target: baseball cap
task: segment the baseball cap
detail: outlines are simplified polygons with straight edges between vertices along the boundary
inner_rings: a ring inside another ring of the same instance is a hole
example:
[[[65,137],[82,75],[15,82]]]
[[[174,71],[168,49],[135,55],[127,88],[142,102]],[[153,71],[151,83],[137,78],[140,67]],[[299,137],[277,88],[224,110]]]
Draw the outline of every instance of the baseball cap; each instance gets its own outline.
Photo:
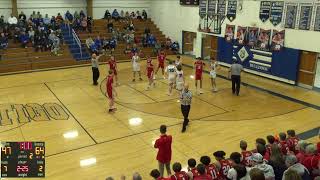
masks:
[[[254,153],[251,157],[251,159],[252,161],[260,163],[263,162],[263,156],[259,153]]]

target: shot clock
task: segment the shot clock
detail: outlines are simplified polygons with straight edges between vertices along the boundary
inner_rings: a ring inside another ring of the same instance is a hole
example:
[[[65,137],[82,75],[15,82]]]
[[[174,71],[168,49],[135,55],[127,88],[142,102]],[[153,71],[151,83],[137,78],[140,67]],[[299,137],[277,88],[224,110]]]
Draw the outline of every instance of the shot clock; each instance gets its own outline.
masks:
[[[45,177],[45,142],[2,142],[1,153],[1,178],[10,177]]]

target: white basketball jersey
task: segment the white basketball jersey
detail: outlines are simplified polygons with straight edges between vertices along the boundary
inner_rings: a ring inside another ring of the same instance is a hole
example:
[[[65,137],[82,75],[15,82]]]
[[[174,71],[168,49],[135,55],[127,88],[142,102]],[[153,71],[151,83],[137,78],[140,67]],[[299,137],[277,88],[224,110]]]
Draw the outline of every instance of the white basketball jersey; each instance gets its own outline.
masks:
[[[177,77],[176,78],[177,82],[183,82],[183,70],[179,71],[177,69]]]
[[[176,74],[177,69],[176,68],[174,65],[168,65],[165,70],[168,74],[168,78],[171,79],[169,78],[174,78]]]

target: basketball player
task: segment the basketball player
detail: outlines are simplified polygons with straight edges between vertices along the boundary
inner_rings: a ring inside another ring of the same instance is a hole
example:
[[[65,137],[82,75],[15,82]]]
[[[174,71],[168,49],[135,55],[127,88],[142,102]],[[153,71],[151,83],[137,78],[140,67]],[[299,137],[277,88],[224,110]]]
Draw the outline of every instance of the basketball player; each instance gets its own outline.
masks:
[[[135,82],[136,73],[138,73],[139,77],[139,80],[142,81],[140,69],[140,64],[139,60],[140,62],[140,57],[139,57],[137,52],[135,52],[133,57],[132,58],[133,75],[133,80],[131,81]]]
[[[240,146],[241,150],[242,160],[241,164],[242,164],[247,167],[250,167],[251,165],[251,159],[252,153],[251,151],[247,151],[247,142],[243,140],[240,141]]]
[[[158,66],[154,76],[154,79],[156,79],[156,75],[158,72],[159,68],[163,69],[162,70],[163,79],[165,79],[164,72],[164,63],[166,59],[166,53],[165,55],[164,51],[162,51],[158,54],[157,59],[158,57]]]
[[[109,70],[112,70],[113,72],[116,84],[116,85],[120,85],[119,81],[118,83],[117,68],[117,63],[114,56],[112,55],[111,54],[109,61],[106,63],[109,64]]]
[[[197,172],[196,164],[196,160],[192,158],[188,160],[188,172],[187,172],[190,178],[190,179],[194,179],[195,177],[200,175],[198,171]]]
[[[116,93],[115,89],[113,85],[113,77],[114,75],[112,70],[109,70],[109,75],[107,77],[106,88],[107,96],[109,99],[109,113],[115,112],[116,110],[116,108],[114,106],[114,99],[116,95]]]
[[[213,155],[217,161],[215,164],[216,164],[216,167],[219,167],[217,168],[221,170],[219,171],[222,178],[223,179],[227,179],[228,171],[230,170],[232,166],[230,161],[225,159],[225,155],[227,154],[223,151],[217,151],[213,153]]]
[[[177,68],[176,76],[176,89],[181,92],[183,88],[185,80],[184,79],[184,74],[182,68],[182,67],[183,66],[179,65],[175,67]]]
[[[196,93],[199,94],[203,94],[202,89],[202,76],[203,68],[205,65],[205,64],[199,56],[194,64],[195,74],[195,81]],[[200,89],[198,89],[198,83],[196,82],[200,81]]]
[[[216,60],[214,59],[216,58],[212,58],[211,60],[210,67],[211,68],[210,72],[210,76],[212,88],[212,92],[217,92],[218,90],[216,86],[216,70],[217,70],[219,65],[218,64]]]
[[[147,71],[146,69],[148,79],[149,81],[149,83],[146,89],[147,90],[149,90],[152,85],[154,87],[155,85],[154,78],[153,80],[154,72],[154,68],[152,62],[152,60],[150,56],[148,56],[147,59]]]
[[[180,56],[178,54],[176,61],[175,59],[175,63],[176,67],[180,65],[182,66],[182,61]]]
[[[207,175],[211,176],[212,180],[216,180],[220,179],[220,174],[218,169],[215,164],[210,164],[211,160],[210,157],[206,156],[202,156],[200,159],[200,162],[204,165],[205,165],[206,170],[207,174]]]
[[[175,66],[173,65],[172,61],[169,61],[169,65],[166,67],[165,72],[166,72],[168,76],[169,88],[167,95],[170,96],[172,95],[172,92],[173,86],[176,80],[176,74],[177,70]]]
[[[177,162],[173,164],[172,168],[175,173],[175,175],[174,173],[171,177],[172,180],[188,180],[189,178],[188,174],[184,171],[183,172],[182,167],[180,163],[178,162]]]

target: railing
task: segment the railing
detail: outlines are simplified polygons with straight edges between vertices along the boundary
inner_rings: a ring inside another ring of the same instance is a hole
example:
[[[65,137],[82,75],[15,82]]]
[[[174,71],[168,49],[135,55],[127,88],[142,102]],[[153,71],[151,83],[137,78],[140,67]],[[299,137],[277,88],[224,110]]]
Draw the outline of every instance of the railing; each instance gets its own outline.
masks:
[[[75,40],[74,44],[76,42],[79,47],[80,52],[80,56],[82,59],[82,49],[81,42],[79,38],[74,30],[75,29],[72,29],[72,34],[74,42]]]

